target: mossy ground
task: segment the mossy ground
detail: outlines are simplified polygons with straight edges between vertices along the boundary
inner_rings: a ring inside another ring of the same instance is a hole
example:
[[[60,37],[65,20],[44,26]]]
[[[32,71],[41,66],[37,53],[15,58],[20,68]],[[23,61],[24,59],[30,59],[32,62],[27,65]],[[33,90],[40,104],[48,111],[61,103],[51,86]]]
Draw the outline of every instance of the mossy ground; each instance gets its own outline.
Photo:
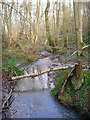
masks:
[[[68,81],[67,86],[66,84],[65,90],[62,96],[60,93],[61,89],[64,82],[64,77],[68,74],[70,70],[69,69],[65,71],[58,71],[57,74],[56,78],[58,77],[60,78],[56,85],[56,87],[50,92],[52,95],[57,97],[60,102],[69,107],[77,108],[76,109],[78,112],[79,110],[79,113],[83,116],[87,118],[89,118],[90,116],[89,117],[90,110],[88,106],[88,95],[89,85],[89,81],[90,73],[87,71],[83,71],[84,78],[84,82],[82,86],[79,90],[74,90],[72,85],[71,81]]]

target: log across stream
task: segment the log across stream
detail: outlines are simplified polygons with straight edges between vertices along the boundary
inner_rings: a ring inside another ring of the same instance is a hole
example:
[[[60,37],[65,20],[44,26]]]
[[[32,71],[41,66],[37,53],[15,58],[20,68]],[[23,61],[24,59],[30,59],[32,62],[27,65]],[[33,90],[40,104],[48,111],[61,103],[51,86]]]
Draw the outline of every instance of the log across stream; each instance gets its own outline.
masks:
[[[53,87],[54,89],[53,81],[52,83],[53,76],[51,77],[48,76],[48,73],[45,73],[41,75],[33,78],[29,77],[27,78],[23,78],[18,81],[17,80],[17,85],[15,87],[13,94],[14,100],[12,104],[11,105],[10,110],[11,114],[11,118],[77,118],[79,120],[80,118],[80,116],[74,111],[67,108],[62,105],[53,97],[49,94],[50,91]],[[46,58],[39,60],[29,67],[28,68],[27,70],[24,70],[24,74],[26,75],[31,74],[35,74],[41,71],[42,70],[46,70],[50,67],[52,66],[52,62],[51,62],[50,58]],[[53,73],[52,71],[51,74]]]

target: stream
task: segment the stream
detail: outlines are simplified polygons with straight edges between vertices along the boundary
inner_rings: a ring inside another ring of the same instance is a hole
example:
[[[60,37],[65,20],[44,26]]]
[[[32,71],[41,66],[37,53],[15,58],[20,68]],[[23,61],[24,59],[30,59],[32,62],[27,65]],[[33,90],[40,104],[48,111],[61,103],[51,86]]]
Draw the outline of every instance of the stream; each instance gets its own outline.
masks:
[[[54,88],[53,81],[52,83],[53,76],[49,77],[47,73],[44,74],[34,78],[25,78],[18,80],[17,85],[15,87],[13,94],[14,100],[12,104],[11,105],[10,110],[11,114],[11,118],[72,118],[80,120],[80,116],[73,110],[71,110],[59,103],[57,99],[50,95],[50,90]],[[41,71],[46,70],[52,66],[52,62],[49,57],[47,57],[43,59],[40,59],[36,62],[32,64],[31,64],[24,70],[24,74],[28,74],[37,73]],[[53,74],[53,72],[50,73]]]

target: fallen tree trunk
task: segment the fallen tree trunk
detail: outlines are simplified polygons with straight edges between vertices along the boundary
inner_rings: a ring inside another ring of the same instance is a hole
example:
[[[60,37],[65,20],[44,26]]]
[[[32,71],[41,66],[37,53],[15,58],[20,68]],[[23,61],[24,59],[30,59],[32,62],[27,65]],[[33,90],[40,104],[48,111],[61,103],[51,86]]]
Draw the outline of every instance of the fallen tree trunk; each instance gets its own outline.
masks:
[[[90,45],[87,45],[83,47],[82,50],[86,49],[86,48],[90,47]],[[78,52],[79,51],[75,51],[75,52],[70,55],[72,56]]]
[[[38,73],[31,74],[19,76],[14,77],[13,76],[11,80],[13,81],[19,79],[29,77],[36,77],[45,73],[47,73],[53,71],[62,70],[66,70],[68,67],[73,68],[76,66],[74,65],[70,66],[67,66],[55,68],[49,68],[48,70],[42,71]],[[83,66],[83,69],[90,68],[87,66]]]

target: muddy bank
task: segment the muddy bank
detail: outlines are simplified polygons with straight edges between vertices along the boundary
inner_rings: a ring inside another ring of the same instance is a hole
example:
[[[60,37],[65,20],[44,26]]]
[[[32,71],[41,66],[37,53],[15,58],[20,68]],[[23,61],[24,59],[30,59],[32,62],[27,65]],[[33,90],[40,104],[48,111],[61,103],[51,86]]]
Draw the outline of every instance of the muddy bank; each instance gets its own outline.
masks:
[[[2,70],[2,106],[3,106],[4,101],[6,101],[7,98],[9,94],[11,88],[10,86],[11,86],[11,82],[7,80],[10,80],[10,77],[8,75],[5,76],[5,74],[3,73],[3,70]],[[10,111],[9,111],[9,108],[10,106],[9,106],[10,101],[8,101],[8,103],[4,106],[4,108],[2,109],[2,118],[5,118],[7,115],[10,116]],[[8,74],[8,73],[7,74]]]
[[[2,118],[6,118],[7,116],[10,117],[11,116],[10,107],[11,103],[12,105],[13,99],[14,101],[11,91],[12,89],[12,92],[16,83],[13,83],[11,80],[11,79],[10,75],[8,71],[6,73],[4,68],[3,70],[2,68]]]

